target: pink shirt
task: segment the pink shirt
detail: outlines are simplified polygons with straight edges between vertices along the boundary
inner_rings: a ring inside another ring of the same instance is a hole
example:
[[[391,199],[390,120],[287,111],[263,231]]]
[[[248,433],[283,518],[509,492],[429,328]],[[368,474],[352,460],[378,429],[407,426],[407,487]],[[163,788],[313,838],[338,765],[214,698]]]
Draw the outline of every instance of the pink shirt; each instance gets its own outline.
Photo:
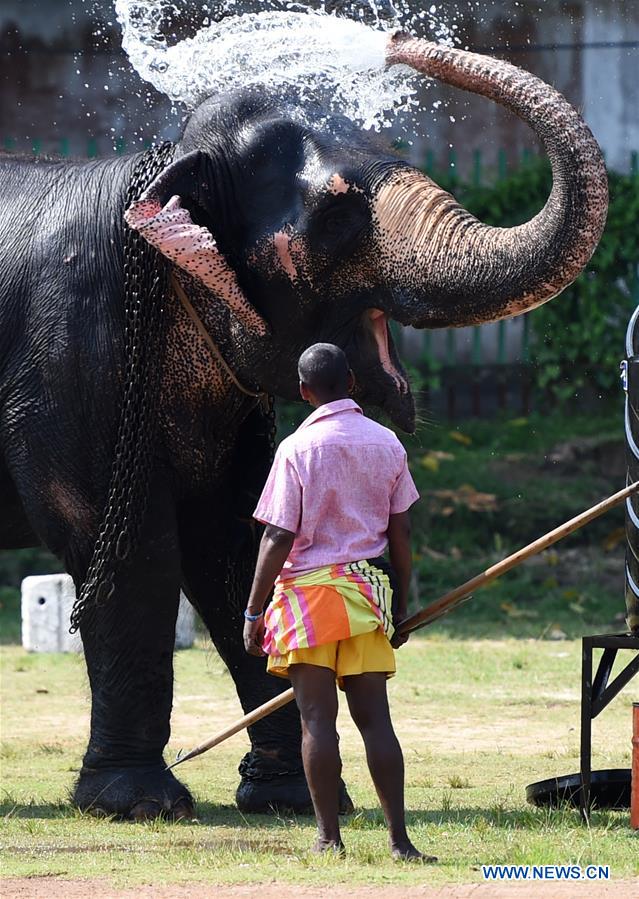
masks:
[[[386,550],[389,515],[406,511],[419,497],[407,465],[406,452],[393,432],[364,416],[359,406],[351,399],[342,399],[318,407],[279,447],[254,515],[257,520],[285,529],[295,534],[293,546],[283,569],[287,575],[331,565],[379,557]]]

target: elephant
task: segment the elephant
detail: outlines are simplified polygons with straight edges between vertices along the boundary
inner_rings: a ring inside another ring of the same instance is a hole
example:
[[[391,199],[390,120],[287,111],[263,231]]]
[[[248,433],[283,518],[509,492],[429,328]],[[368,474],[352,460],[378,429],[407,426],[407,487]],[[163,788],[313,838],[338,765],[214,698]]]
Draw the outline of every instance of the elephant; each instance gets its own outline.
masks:
[[[120,500],[107,500],[118,430],[127,397],[125,286],[127,240],[138,228],[164,317],[163,340],[153,344],[147,376],[157,375],[157,400],[142,415],[154,425],[140,474],[148,483],[146,505],[130,508],[139,530],[128,561],[116,564],[112,588],[89,604],[80,622],[92,699],[90,736],[73,796],[79,807],[132,819],[193,814],[192,794],[166,767],[162,756],[169,737],[173,682],[173,637],[181,585],[201,616],[248,712],[284,689],[278,679],[267,677],[263,660],[245,654],[242,647],[242,617],[259,535],[250,517],[270,465],[272,422],[259,397],[297,398],[297,359],[306,346],[322,340],[344,348],[356,377],[355,400],[382,409],[396,427],[410,433],[415,427],[415,401],[389,329],[389,319],[419,328],[457,327],[498,320],[529,310],[555,296],[578,276],[597,244],[607,216],[607,178],[599,147],[583,120],[561,95],[534,76],[503,61],[396,33],[388,38],[386,61],[490,98],[525,119],[539,136],[553,165],[553,188],[544,209],[527,223],[508,229],[483,225],[426,175],[349,120],[289,91],[252,87],[206,98],[190,115],[168,161],[131,197],[130,185],[144,154],[83,161],[0,156],[2,207],[0,230],[0,548],[45,545],[62,560],[79,591],[86,580],[102,525]],[[251,750],[241,761],[237,803],[245,811],[281,805],[299,810],[310,804],[301,764],[299,718],[292,704],[250,728]],[[146,345],[143,331],[133,343],[134,356]]]

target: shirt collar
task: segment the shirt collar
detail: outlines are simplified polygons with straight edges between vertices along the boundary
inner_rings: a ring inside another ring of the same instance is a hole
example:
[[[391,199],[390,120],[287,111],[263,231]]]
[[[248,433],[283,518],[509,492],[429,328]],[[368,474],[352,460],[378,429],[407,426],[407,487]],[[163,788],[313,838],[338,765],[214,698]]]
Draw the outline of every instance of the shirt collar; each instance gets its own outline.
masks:
[[[343,412],[352,411],[363,414],[362,410],[356,402],[349,398],[344,398],[324,404],[315,409],[302,423],[298,428],[299,431],[311,425],[316,421],[325,417]]]

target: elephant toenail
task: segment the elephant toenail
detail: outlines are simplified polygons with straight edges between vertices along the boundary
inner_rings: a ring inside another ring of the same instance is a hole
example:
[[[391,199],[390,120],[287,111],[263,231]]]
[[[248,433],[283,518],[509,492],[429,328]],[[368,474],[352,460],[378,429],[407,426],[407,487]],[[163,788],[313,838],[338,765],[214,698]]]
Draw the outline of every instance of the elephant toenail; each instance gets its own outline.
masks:
[[[134,821],[138,822],[155,819],[161,814],[162,809],[159,802],[153,800],[142,800],[132,807],[130,814],[130,818]]]

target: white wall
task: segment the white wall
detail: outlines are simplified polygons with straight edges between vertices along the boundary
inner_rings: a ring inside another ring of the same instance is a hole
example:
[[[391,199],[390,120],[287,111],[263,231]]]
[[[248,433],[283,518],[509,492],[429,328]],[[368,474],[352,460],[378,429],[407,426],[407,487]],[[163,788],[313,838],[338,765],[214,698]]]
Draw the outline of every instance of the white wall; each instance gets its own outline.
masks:
[[[583,51],[582,72],[583,115],[606,154],[608,166],[621,171],[627,171],[631,152],[639,150],[639,48],[625,48],[587,49]],[[585,4],[584,42],[605,41],[617,43],[639,41],[639,0],[616,0],[614,14],[606,8],[602,11],[598,4]]]

